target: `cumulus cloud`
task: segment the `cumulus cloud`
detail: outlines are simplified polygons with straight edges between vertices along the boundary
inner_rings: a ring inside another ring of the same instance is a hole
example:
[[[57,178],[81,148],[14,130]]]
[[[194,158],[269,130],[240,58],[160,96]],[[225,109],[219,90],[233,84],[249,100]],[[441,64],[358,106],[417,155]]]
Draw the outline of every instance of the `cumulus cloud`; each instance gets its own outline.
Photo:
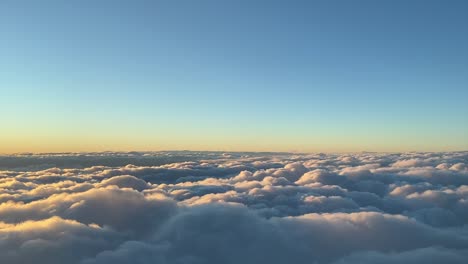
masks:
[[[74,264],[137,263],[188,263],[331,263],[335,264],[366,263],[464,263],[468,255],[468,152],[426,153],[397,153],[391,154],[365,153],[341,155],[335,154],[239,153],[203,152],[107,152],[98,153],[26,154],[0,157],[0,231],[0,263],[70,263]]]

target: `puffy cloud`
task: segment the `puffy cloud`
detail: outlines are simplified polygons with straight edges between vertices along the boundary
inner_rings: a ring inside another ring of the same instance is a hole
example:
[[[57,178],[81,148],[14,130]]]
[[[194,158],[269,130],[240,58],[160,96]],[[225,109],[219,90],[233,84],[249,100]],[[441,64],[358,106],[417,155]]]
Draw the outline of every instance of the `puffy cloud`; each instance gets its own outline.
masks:
[[[88,256],[93,256],[104,250],[113,248],[125,241],[120,234],[109,229],[100,227],[96,225],[86,225],[77,221],[67,220],[57,217],[51,217],[51,218],[38,221],[28,221],[17,224],[10,224],[0,223],[0,262],[12,264],[35,263],[78,263],[81,258]]]
[[[168,199],[158,197],[146,196],[134,190],[111,187],[107,188],[95,188],[81,193],[67,194],[66,193],[53,195],[48,198],[28,203],[17,203],[9,202],[0,204],[0,213],[2,221],[8,223],[18,223],[29,220],[39,220],[57,216],[68,219],[73,219],[85,224],[96,224],[104,226],[108,226],[120,231],[133,232],[136,234],[144,234],[149,231],[157,225],[160,219],[168,217],[175,208],[175,203]]]
[[[136,190],[141,191],[148,188],[149,187],[148,183],[143,180],[142,180],[130,175],[124,175],[120,176],[117,176],[104,180],[101,182],[101,186],[110,186],[114,185],[119,187],[122,188],[131,188]]]
[[[135,263],[209,263],[407,263],[463,263],[468,255],[468,152],[428,153],[399,153],[389,154],[365,153],[342,155],[322,154],[253,153],[187,152],[108,152],[101,153],[26,154],[0,157],[0,228],[0,263],[70,263],[74,264]]]

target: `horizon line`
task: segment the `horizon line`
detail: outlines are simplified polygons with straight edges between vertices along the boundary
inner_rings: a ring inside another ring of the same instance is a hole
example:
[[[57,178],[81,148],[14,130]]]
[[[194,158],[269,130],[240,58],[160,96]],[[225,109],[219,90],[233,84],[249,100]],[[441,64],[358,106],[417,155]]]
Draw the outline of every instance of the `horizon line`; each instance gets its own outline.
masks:
[[[403,153],[442,153],[449,152],[453,153],[462,152],[468,152],[468,149],[462,150],[447,150],[421,151],[417,150],[405,151],[370,151],[366,150],[356,151],[310,151],[312,152],[304,151],[254,151],[248,150],[244,151],[240,150],[231,151],[229,150],[196,150],[184,149],[180,150],[174,149],[172,150],[168,149],[163,150],[114,150],[92,151],[71,151],[43,152],[39,151],[7,152],[0,152],[0,156],[30,155],[48,155],[71,154],[94,154],[117,153],[146,153],[169,152],[196,152],[219,153],[239,153],[278,154],[346,154],[371,153],[377,153],[388,154],[392,153],[396,154]]]

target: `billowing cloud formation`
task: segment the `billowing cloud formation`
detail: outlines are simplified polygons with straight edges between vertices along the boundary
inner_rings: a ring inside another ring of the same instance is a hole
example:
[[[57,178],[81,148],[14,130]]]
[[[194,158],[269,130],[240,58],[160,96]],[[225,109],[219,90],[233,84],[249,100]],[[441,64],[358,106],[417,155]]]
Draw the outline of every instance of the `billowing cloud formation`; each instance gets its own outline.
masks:
[[[76,264],[135,263],[189,264],[208,263],[327,263],[340,264],[363,263],[465,263],[468,255],[468,152],[383,154],[365,153],[346,155],[316,154],[182,152],[132,153],[125,153],[16,155],[0,157],[0,245],[0,263]]]

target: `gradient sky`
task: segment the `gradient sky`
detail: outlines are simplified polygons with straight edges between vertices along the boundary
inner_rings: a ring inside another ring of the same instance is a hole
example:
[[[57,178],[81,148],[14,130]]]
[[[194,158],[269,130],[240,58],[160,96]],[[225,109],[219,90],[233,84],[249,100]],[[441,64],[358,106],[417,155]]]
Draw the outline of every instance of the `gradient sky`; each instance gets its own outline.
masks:
[[[214,0],[184,1],[93,1],[38,1],[6,0],[0,2],[0,153],[21,152],[188,149],[213,150],[306,151],[421,151],[468,150],[468,1],[406,1],[338,1]]]

